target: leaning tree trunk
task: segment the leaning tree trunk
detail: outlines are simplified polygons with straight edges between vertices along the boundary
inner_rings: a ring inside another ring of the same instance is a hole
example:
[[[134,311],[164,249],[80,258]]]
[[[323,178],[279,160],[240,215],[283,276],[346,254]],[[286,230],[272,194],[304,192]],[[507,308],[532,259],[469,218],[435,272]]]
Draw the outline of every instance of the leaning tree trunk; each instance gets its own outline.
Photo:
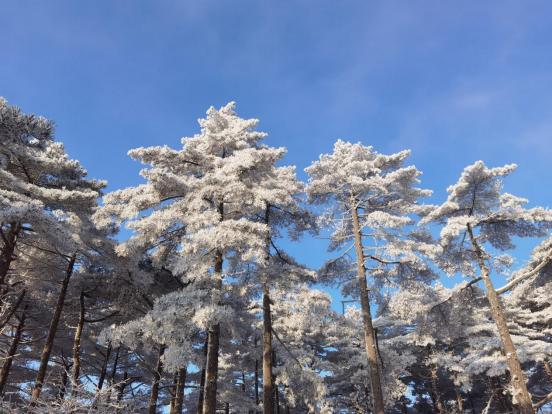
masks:
[[[373,414],[384,414],[384,404],[378,360],[375,334],[372,322],[366,277],[366,270],[364,260],[364,252],[356,200],[353,196],[351,205],[355,248],[357,259],[357,274],[360,292],[360,298],[364,332],[365,348],[368,359],[371,392],[373,399]]]
[[[207,361],[208,343],[208,333],[204,343],[204,356],[203,367],[201,371],[199,388],[198,397],[197,414],[203,414],[204,391],[205,386],[206,372]]]
[[[182,414],[184,397],[184,392],[186,380],[187,372],[187,368],[181,368],[178,372],[177,380],[175,390],[174,403],[171,409],[170,414]]]
[[[79,383],[79,379],[81,363],[80,356],[81,342],[81,338],[84,326],[85,318],[85,312],[84,293],[81,291],[79,299],[80,308],[79,313],[79,318],[77,327],[75,331],[74,342],[73,346],[73,350],[72,383],[72,390],[71,394],[74,398],[77,395]]]
[[[6,356],[5,357],[4,362],[0,371],[0,395],[2,395],[4,391],[5,386],[7,382],[8,375],[10,371],[12,365],[13,359],[16,354],[21,338],[23,329],[25,324],[26,314],[26,305],[20,318],[13,338],[10,347]]]
[[[506,357],[507,363],[511,378],[511,383],[513,391],[513,400],[518,407],[520,414],[534,414],[531,396],[527,388],[525,375],[522,369],[515,347],[513,343],[504,313],[497,294],[492,283],[490,276],[490,270],[485,261],[485,254],[474,236],[472,228],[468,223],[467,228],[468,234],[476,255],[482,278],[484,282],[492,316],[497,326],[504,353]]]
[[[37,375],[31,397],[31,400],[34,405],[40,396],[46,374],[47,369],[56,333],[63,308],[69,283],[73,271],[76,258],[75,254],[70,259],[58,298],[44,347],[41,356]]]
[[[203,414],[216,414],[217,394],[218,366],[220,331],[220,324],[216,323],[211,326],[208,331],[208,344],[206,370],[205,390],[204,393]],[[215,256],[214,273],[215,283],[213,295],[214,299],[213,303],[217,305],[219,304],[222,291],[223,254],[221,250],[217,250]],[[224,207],[223,203],[219,203],[217,209],[220,215],[220,221],[224,220]]]
[[[163,371],[163,367],[162,358],[165,350],[165,346],[161,344],[159,351],[156,367],[153,375],[153,379],[151,387],[149,403],[148,404],[148,414],[156,414],[157,408],[157,403],[159,391],[160,381]]]
[[[7,325],[12,317],[18,309],[25,297],[26,293],[26,289],[23,289],[18,296],[17,299],[14,304],[10,306],[3,316],[2,320],[0,322],[0,334],[5,326]]]

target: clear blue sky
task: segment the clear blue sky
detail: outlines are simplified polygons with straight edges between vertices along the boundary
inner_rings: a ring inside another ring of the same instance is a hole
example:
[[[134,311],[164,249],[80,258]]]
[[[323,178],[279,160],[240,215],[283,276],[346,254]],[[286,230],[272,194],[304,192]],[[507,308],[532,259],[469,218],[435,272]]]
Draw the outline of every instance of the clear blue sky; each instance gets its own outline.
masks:
[[[465,165],[481,158],[491,165],[518,162],[519,170],[508,180],[507,191],[529,198],[532,204],[549,206],[552,181],[552,4],[548,1],[324,1],[152,0],[52,1],[0,0],[0,95],[27,111],[44,115],[56,121],[58,139],[64,141],[71,156],[80,160],[94,177],[108,179],[111,190],[139,183],[139,166],[125,155],[133,147],[166,144],[178,147],[180,137],[198,132],[197,120],[210,105],[219,106],[236,99],[240,116],[261,118],[260,129],[269,132],[268,144],[289,148],[287,162],[297,165],[300,172],[321,153],[330,151],[336,138],[365,142],[384,152],[413,149],[412,161],[424,172],[424,185],[435,190],[434,202],[444,200],[446,186],[454,182]],[[314,265],[326,258],[323,241],[297,248]]]

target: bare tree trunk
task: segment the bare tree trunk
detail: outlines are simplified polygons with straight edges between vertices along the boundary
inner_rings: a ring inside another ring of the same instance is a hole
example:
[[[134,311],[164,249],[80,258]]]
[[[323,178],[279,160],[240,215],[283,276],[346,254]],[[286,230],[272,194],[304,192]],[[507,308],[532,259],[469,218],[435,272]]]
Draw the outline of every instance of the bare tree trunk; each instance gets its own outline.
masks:
[[[171,395],[170,404],[170,408],[169,412],[170,414],[174,414],[174,408],[176,400],[177,387],[178,377],[178,373],[173,374],[173,384],[170,391]]]
[[[216,323],[209,328],[208,333],[208,341],[207,362],[203,410],[203,414],[216,414],[217,394],[218,365],[220,334],[220,324]],[[220,302],[222,291],[223,254],[221,250],[218,250],[215,255],[214,274],[215,282],[213,296],[214,305]],[[224,207],[223,203],[219,203],[218,207],[218,211],[222,220],[224,220]]]
[[[273,377],[272,374],[272,327],[270,301],[268,286],[265,284],[264,288],[263,303],[263,414],[274,414],[274,409]]]
[[[63,401],[65,397],[66,389],[67,391],[68,375],[68,368],[64,363],[63,370],[61,376],[60,388],[58,394],[58,399],[59,401]]]
[[[489,268],[485,262],[485,254],[474,236],[471,225],[468,222],[467,229],[470,240],[477,256],[478,264],[480,268],[481,276],[485,285],[492,315],[497,326],[502,345],[503,351],[506,357],[507,363],[511,378],[511,383],[513,391],[514,397],[521,414],[534,414],[531,396],[527,388],[525,375],[522,369],[515,347],[511,338],[510,333],[504,313],[497,294],[491,281]]]
[[[107,372],[107,368],[110,356],[112,350],[112,346],[111,343],[109,343],[106,350],[106,354],[101,368],[98,381],[97,390],[100,391],[103,387],[103,383],[104,383]]]
[[[119,404],[122,400],[124,393],[124,389],[126,388],[128,381],[127,383],[128,377],[128,373],[125,369],[123,376],[123,379],[119,385],[118,386],[117,401]]]
[[[23,289],[20,293],[15,303],[11,306],[9,308],[0,323],[0,332],[2,331],[4,327],[8,324],[10,320],[17,310],[23,301],[25,297],[26,293],[26,289]]]
[[[186,368],[179,369],[175,390],[174,404],[171,408],[170,414],[182,414],[184,397],[184,392],[186,380],[187,372]]]
[[[32,405],[37,401],[40,396],[46,374],[47,369],[56,333],[63,308],[69,283],[73,271],[76,258],[74,254],[69,261],[58,299],[49,329],[46,341],[42,353],[39,366],[34,388],[31,397]]]
[[[255,401],[256,406],[258,407],[260,401],[259,400],[259,363],[258,359],[255,359],[254,381]],[[255,349],[257,348],[258,340],[256,336],[255,339]]]
[[[151,387],[149,403],[148,404],[148,414],[156,414],[157,408],[157,403],[159,391],[160,381],[163,371],[163,367],[162,358],[165,350],[165,346],[161,344],[159,351],[156,367],[153,375],[153,379]]]
[[[114,385],[116,381],[116,377],[120,352],[120,350],[121,346],[118,346],[115,355],[114,361],[112,367],[110,378],[110,386]]]
[[[0,395],[2,395],[5,387],[10,370],[12,365],[13,359],[15,356],[21,339],[22,333],[25,323],[26,315],[26,311],[27,307],[26,306],[19,320],[15,333],[1,369],[0,370]]]
[[[197,414],[203,414],[203,409],[204,393],[206,374],[207,359],[208,345],[208,336],[207,334],[204,344],[204,364],[201,372],[199,388],[198,403]]]
[[[461,414],[465,413],[464,412],[464,403],[461,391],[457,385],[455,383],[454,385],[456,398],[458,411]]]
[[[280,414],[280,409],[279,394],[279,390],[278,386],[275,386],[274,389],[275,400],[275,404],[276,414]]]
[[[72,390],[71,394],[74,398],[77,394],[79,383],[79,379],[81,363],[80,358],[80,348],[81,338],[83,330],[85,317],[85,312],[84,293],[81,291],[79,299],[79,303],[80,307],[78,324],[75,332],[73,348],[73,352],[72,381]]]
[[[361,312],[362,310],[365,345],[368,360],[371,390],[373,401],[373,414],[384,414],[384,402],[381,384],[375,336],[374,330],[372,322],[366,277],[366,270],[364,262],[364,254],[361,231],[359,220],[357,203],[355,198],[351,196],[351,203],[353,228],[355,243],[355,248],[357,259],[357,273],[360,292]]]
[[[268,272],[266,272],[263,289],[263,414],[274,414],[274,391],[272,370],[272,327],[271,310],[270,293],[268,285]],[[267,235],[264,260],[267,267],[269,266],[270,254],[270,231]],[[265,209],[264,223],[268,226],[269,222],[270,207],[267,205]]]
[[[445,414],[446,411],[442,401],[438,386],[438,374],[437,367],[433,363],[430,367],[431,384],[432,396],[435,410],[440,414]]]
[[[225,414],[229,414],[230,412],[230,407],[229,403],[225,403]]]

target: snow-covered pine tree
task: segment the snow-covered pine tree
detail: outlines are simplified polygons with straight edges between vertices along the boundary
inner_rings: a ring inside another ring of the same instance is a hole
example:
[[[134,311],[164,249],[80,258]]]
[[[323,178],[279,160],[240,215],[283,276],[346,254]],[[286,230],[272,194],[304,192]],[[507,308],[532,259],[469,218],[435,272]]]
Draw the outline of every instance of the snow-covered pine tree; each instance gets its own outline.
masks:
[[[434,249],[429,236],[422,231],[406,233],[405,229],[413,223],[413,215],[427,213],[427,207],[419,204],[419,199],[431,195],[430,191],[417,188],[420,172],[413,166],[402,166],[410,151],[404,151],[390,155],[378,154],[372,147],[337,140],[332,154],[324,154],[305,171],[309,174],[307,192],[312,202],[326,206],[325,220],[332,228],[330,249],[344,249],[341,257],[328,263],[326,273],[344,278],[346,292],[358,295],[361,304],[365,346],[368,359],[371,390],[374,404],[373,413],[384,414],[384,397],[382,391],[380,367],[378,361],[375,332],[373,327],[366,274],[367,268],[372,276],[373,296],[383,287],[390,284],[395,287],[419,280],[433,280],[435,276],[425,260],[420,257],[419,252],[430,252]],[[345,255],[354,248],[356,255],[356,281],[352,279],[352,264]]]
[[[169,301],[187,300],[192,306],[193,314],[183,315],[184,319],[208,329],[208,347],[203,412],[212,414],[216,408],[218,361],[221,325],[231,320],[230,308],[224,283],[225,273],[230,274],[245,263],[256,263],[262,267],[266,261],[268,225],[257,219],[260,211],[266,211],[267,202],[281,203],[280,195],[270,187],[276,178],[274,165],[284,153],[283,149],[273,149],[260,144],[266,134],[255,130],[258,121],[254,119],[246,120],[239,118],[234,111],[235,104],[231,103],[218,110],[210,108],[205,119],[199,120],[202,132],[192,137],[182,139],[183,149],[175,150],[164,147],[141,148],[130,151],[130,156],[152,167],[141,171],[148,183],[137,187],[115,192],[105,198],[104,220],[107,224],[114,215],[118,221],[129,220],[128,226],[135,232],[122,249],[126,253],[146,248],[155,265],[162,266],[191,286],[159,300],[167,305]],[[287,190],[285,203],[294,196],[294,187]],[[281,174],[289,174],[289,170],[283,169]]]
[[[475,279],[477,272],[484,283],[493,319],[496,325],[511,376],[512,398],[522,414],[534,414],[531,396],[527,388],[526,379],[515,348],[502,304],[491,280],[491,269],[496,264],[500,265],[512,261],[508,256],[493,254],[497,251],[506,251],[514,248],[512,237],[545,237],[552,226],[552,211],[541,208],[526,208],[527,200],[502,191],[503,179],[515,170],[516,166],[512,164],[495,168],[488,168],[481,160],[464,169],[458,182],[447,189],[449,194],[446,202],[436,208],[423,219],[424,223],[437,222],[443,224],[440,237],[443,253],[438,260],[441,267],[449,274],[459,272],[467,277]]]

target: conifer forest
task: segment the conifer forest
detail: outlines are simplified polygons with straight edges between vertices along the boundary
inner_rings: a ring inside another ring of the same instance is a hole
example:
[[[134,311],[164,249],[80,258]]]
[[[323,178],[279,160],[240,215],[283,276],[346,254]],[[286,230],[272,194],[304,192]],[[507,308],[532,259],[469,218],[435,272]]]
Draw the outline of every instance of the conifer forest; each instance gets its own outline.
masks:
[[[135,186],[109,191],[101,177],[88,177],[86,166],[71,157],[56,136],[52,121],[0,99],[0,413],[294,414],[305,413],[439,414],[552,413],[552,210],[531,205],[524,195],[507,193],[509,175],[516,175],[516,164],[490,165],[481,160],[466,166],[448,186],[445,199],[428,201],[434,190],[445,195],[444,189],[426,188],[422,172],[411,163],[409,150],[386,154],[366,142],[338,140],[323,155],[314,154],[304,174],[286,162],[286,148],[266,145],[267,134],[257,119],[242,118],[234,101],[221,107],[197,108],[198,125],[183,138],[165,137],[166,146],[129,148],[128,156],[143,167]],[[324,240],[327,259],[321,268],[309,268],[303,255],[315,248],[310,239]],[[522,258],[517,245],[530,240],[534,250]],[[342,294],[343,308],[331,292]]]

